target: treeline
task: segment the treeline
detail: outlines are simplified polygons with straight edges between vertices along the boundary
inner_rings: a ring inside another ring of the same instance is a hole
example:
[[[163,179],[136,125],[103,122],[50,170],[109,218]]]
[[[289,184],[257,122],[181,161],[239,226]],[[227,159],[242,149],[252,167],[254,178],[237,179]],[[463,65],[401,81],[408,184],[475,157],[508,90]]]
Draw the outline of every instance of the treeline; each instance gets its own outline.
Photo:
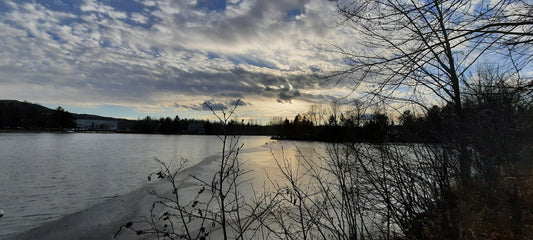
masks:
[[[368,115],[365,110],[360,109],[339,113],[334,111],[330,114],[317,117],[311,112],[296,115],[293,120],[286,119],[282,121],[278,118],[277,123],[270,123],[277,128],[275,138],[291,140],[309,140],[333,142],[404,142],[437,143],[447,142],[445,136],[452,133],[462,135],[473,135],[488,129],[501,129],[501,131],[511,131],[517,133],[522,137],[533,134],[532,129],[533,110],[530,96],[521,93],[508,86],[493,86],[488,89],[476,89],[465,92],[464,103],[462,111],[463,116],[458,116],[453,103],[442,106],[435,105],[417,114],[407,109],[395,120],[383,111],[375,111]],[[319,118],[323,119],[322,124],[318,124],[314,120]],[[521,124],[516,124],[519,119]]]
[[[266,126],[248,123],[246,124],[233,120],[230,121],[227,126],[223,127],[223,125],[217,122],[212,122],[208,120],[188,119],[182,119],[177,116],[173,118],[168,117],[159,119],[148,116],[143,119],[137,120],[119,120],[119,131],[126,132],[145,133],[149,134],[153,133],[162,134],[194,134],[217,135],[227,134],[230,135],[263,135],[270,136],[276,134],[276,128],[273,126]]]
[[[110,118],[93,115],[71,113],[59,106],[55,109],[51,109],[37,104],[12,100],[0,100],[0,129],[39,130],[62,130],[66,129],[84,131],[82,130],[95,131],[113,131],[129,133],[162,134],[207,134],[211,135],[220,134],[249,135],[265,135],[269,136],[277,134],[275,126],[264,126],[255,124],[239,122],[235,120],[231,120],[227,126],[223,128],[221,124],[207,120],[187,119],[182,119],[177,116],[173,118],[168,117],[159,119],[148,116],[142,119],[134,120]],[[76,124],[76,119],[116,121],[117,130],[102,129],[97,126],[90,129],[81,129]]]
[[[299,114],[295,116],[294,120],[285,119],[282,123],[275,124],[277,134],[273,137],[277,139],[296,140],[308,140],[334,142],[352,141],[363,142],[382,142],[392,137],[389,130],[393,127],[387,115],[382,113],[376,113],[363,118],[352,116],[345,118],[343,113],[338,121],[332,114],[329,118],[328,122],[322,125],[315,125],[308,116],[303,116]]]
[[[392,118],[385,113],[377,112],[369,114],[352,115],[348,113],[329,116],[324,124],[315,125],[309,116],[298,114],[291,120],[286,118],[282,121],[272,122],[267,125],[261,125],[248,123],[246,124],[242,121],[230,120],[227,126],[223,127],[220,123],[207,120],[187,119],[180,119],[177,115],[174,119],[169,117],[156,119],[149,116],[139,120],[126,120],[119,124],[119,131],[125,131],[143,133],[176,134],[195,134],[218,135],[224,134],[235,135],[260,135],[271,136],[276,139],[287,140],[302,140],[336,142],[410,142],[414,141],[421,142],[432,142],[436,141],[434,132],[443,127],[443,123],[450,112],[448,107],[442,108],[435,105],[426,116],[416,116],[409,111],[404,112],[399,119],[399,125],[395,124]]]
[[[329,114],[323,113],[319,117],[311,111],[305,114],[297,114],[292,120],[279,118],[275,121],[271,121],[268,125],[260,125],[231,119],[225,127],[220,123],[207,120],[172,118],[168,117],[159,119],[148,116],[142,119],[133,120],[109,118],[91,115],[70,113],[59,107],[53,110],[36,104],[11,100],[1,100],[0,105],[0,128],[7,129],[50,130],[77,129],[75,119],[92,119],[117,121],[117,132],[132,133],[159,134],[251,135],[271,136],[276,139],[287,140],[304,140],[334,142],[424,142],[428,143],[442,142],[442,133],[457,128],[457,117],[452,105],[442,106],[434,106],[426,110],[424,114],[415,114],[407,109],[395,121],[383,111],[378,110],[368,114],[363,110],[341,112],[331,110]],[[513,122],[509,118],[515,115],[515,111],[532,111],[528,108],[519,109],[514,94],[498,93],[498,103],[491,101],[481,102],[478,97],[465,100],[465,116],[469,117],[473,123],[496,124],[503,127],[508,122]],[[493,120],[488,123],[484,119],[489,117]],[[501,108],[503,104],[509,108]]]
[[[405,127],[400,127],[392,125],[389,117],[383,113],[376,113],[369,115],[332,114],[324,124],[316,125],[311,121],[312,117],[308,115],[297,115],[291,120],[285,119],[284,121],[272,122],[266,126],[234,120],[230,120],[227,126],[223,127],[219,122],[212,122],[208,120],[188,119],[182,119],[178,117],[155,118],[148,116],[142,119],[137,120],[115,119],[83,114],[75,114],[67,112],[61,107],[50,109],[37,104],[12,100],[1,100],[0,105],[0,128],[9,129],[46,130],[77,129],[75,119],[86,119],[109,120],[117,121],[117,131],[121,132],[155,134],[202,134],[213,135],[220,134],[249,135],[259,135],[272,136],[278,139],[299,140],[334,141],[355,141],[382,142],[386,140],[402,141],[402,137],[398,135],[398,130],[418,131],[419,138],[423,138],[421,132],[427,131],[433,126],[440,124],[442,120],[440,108],[436,108],[427,118],[416,118],[410,114],[402,115]],[[409,131],[402,131],[402,135],[409,135]]]
[[[292,120],[285,119],[284,121],[265,125],[246,123],[243,121],[231,120],[224,126],[220,123],[207,120],[189,119],[181,119],[177,116],[173,118],[168,117],[159,119],[148,116],[143,119],[135,120],[123,120],[119,121],[119,131],[150,134],[154,133],[159,134],[179,134],[232,135],[258,135],[271,136],[276,139],[295,140],[303,140],[337,142],[348,141],[373,142],[394,141],[402,140],[392,132],[400,127],[394,126],[387,115],[382,113],[375,113],[366,119],[362,119],[356,120],[352,117],[348,118],[344,118],[342,113],[339,121],[331,121],[323,125],[314,125],[307,117],[299,114]]]
[[[54,110],[39,105],[26,102],[21,102],[13,100],[0,100],[0,128],[7,129],[26,129],[49,130],[70,129],[76,127],[74,115],[60,107]]]

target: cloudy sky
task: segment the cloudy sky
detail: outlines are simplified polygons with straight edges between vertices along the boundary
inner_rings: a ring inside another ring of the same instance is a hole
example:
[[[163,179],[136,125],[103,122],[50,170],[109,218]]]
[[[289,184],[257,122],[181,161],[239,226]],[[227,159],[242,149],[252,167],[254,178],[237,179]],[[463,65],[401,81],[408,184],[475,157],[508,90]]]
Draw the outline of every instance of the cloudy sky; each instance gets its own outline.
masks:
[[[149,115],[155,117],[178,115],[183,118],[204,118],[210,114],[200,106],[204,101],[220,107],[229,106],[234,99],[242,98],[243,104],[238,110],[238,117],[266,122],[273,116],[293,116],[299,112],[305,112],[311,103],[328,103],[332,97],[346,96],[351,90],[324,80],[323,76],[338,67],[338,56],[327,50],[331,43],[340,44],[349,37],[342,28],[335,27],[336,18],[334,8],[328,1],[318,0],[82,0],[13,1],[0,0],[0,99],[24,100],[55,108],[61,104],[67,111],[137,119]]]

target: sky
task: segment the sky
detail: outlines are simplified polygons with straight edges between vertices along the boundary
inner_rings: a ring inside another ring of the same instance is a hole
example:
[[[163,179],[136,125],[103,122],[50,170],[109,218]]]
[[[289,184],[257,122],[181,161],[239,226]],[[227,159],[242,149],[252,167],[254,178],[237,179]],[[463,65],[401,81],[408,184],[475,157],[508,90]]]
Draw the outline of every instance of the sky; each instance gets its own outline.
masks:
[[[339,67],[339,57],[327,49],[333,45],[341,45],[349,41],[350,35],[336,25],[337,18],[334,6],[323,0],[79,0],[16,1],[0,0],[0,99],[23,100],[53,108],[60,106],[71,112],[134,119],[152,117],[208,118],[212,114],[201,105],[206,101],[216,109],[228,108],[239,98],[241,103],[237,110],[238,118],[266,123],[274,116],[290,117],[307,111],[310,105],[315,103],[328,104],[333,98],[349,96],[351,89],[335,84],[323,77]]]

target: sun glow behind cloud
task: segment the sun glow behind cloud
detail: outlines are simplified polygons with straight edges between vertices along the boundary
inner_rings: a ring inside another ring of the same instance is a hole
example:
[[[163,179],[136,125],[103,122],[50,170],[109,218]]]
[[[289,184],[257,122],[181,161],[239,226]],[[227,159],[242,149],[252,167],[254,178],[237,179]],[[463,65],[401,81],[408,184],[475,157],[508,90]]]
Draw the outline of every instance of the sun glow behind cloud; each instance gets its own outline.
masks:
[[[211,0],[183,1],[162,0],[156,1],[99,1],[95,0],[75,1],[6,1],[0,2],[0,77],[2,98],[24,100],[51,106],[60,104],[68,110],[120,117],[136,118],[150,115],[155,117],[181,115],[196,117],[206,115],[197,107],[205,101],[228,103],[231,99],[242,98],[249,104],[242,107],[242,117],[267,120],[272,116],[306,111],[305,106],[337,94],[335,89],[325,90],[323,75],[336,67],[334,61],[338,56],[324,50],[324,43],[333,39],[340,45],[347,39],[340,28],[330,28],[336,20],[329,2],[316,0],[282,1],[255,1],[251,0],[229,1]],[[113,108],[122,109],[113,114]]]

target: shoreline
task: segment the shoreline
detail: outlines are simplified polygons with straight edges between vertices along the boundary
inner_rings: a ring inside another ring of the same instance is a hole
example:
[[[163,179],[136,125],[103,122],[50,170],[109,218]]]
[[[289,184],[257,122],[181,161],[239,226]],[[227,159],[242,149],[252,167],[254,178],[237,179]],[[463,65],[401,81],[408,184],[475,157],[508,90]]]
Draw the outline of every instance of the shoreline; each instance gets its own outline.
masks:
[[[153,190],[164,195],[172,191],[168,182],[159,180],[140,187],[130,192],[91,206],[81,211],[66,215],[56,220],[44,223],[29,230],[17,233],[6,238],[6,240],[59,239],[151,239],[147,236],[137,236],[134,231],[123,230],[114,238],[114,236],[123,224],[141,220],[144,216],[149,216],[152,203],[157,199],[146,190]],[[276,167],[272,162],[270,144],[265,144],[243,149],[240,156],[247,169],[253,171],[253,181],[260,186],[266,181],[268,173],[274,174]],[[182,197],[192,196],[197,192],[196,185],[197,181],[190,177],[191,175],[204,179],[210,179],[217,169],[217,161],[220,155],[216,154],[203,159],[197,164],[184,168],[177,177],[184,181],[180,188]],[[286,151],[294,147],[287,147]]]
[[[14,235],[7,238],[8,240],[43,239],[113,239],[113,235],[119,228],[125,222],[134,220],[141,215],[145,211],[144,206],[150,206],[151,197],[146,191],[145,186],[126,194],[97,204],[78,212],[64,216],[57,220],[45,223],[34,228]]]
[[[152,183],[148,183],[130,192],[91,206],[78,212],[68,214],[56,220],[44,223],[31,229],[8,236],[5,240],[27,240],[40,239],[44,240],[63,239],[80,240],[91,239],[146,239],[146,236],[138,236],[132,231],[121,231],[116,238],[113,237],[124,223],[139,221],[142,217],[150,215],[150,209],[156,197],[150,194],[147,190],[154,190],[160,193],[170,193],[171,189],[167,182],[161,180]],[[185,183],[182,187],[185,192],[188,188],[195,185],[186,177],[192,175],[204,177],[205,173],[212,172],[204,170],[213,167],[218,155],[214,155],[204,159],[197,164],[187,167],[181,171],[180,178],[185,178]]]

